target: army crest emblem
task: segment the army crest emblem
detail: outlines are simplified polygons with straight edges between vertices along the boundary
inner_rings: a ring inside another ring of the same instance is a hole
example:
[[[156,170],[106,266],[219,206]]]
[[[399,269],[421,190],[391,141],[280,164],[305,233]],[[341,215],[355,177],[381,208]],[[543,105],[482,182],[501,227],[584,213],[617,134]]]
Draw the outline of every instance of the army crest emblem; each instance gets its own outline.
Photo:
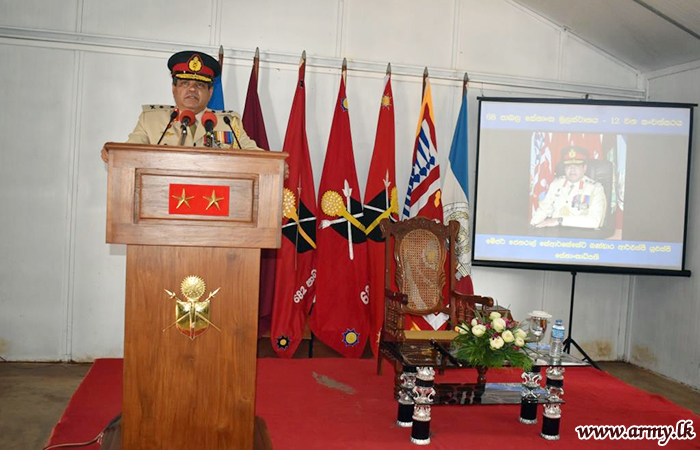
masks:
[[[193,72],[199,72],[202,68],[203,64],[199,56],[199,55],[196,54],[192,56],[188,62],[188,68]]]
[[[174,292],[164,289],[168,295],[170,300],[175,300],[175,312],[176,320],[162,331],[164,332],[174,326],[183,334],[193,340],[205,332],[210,326],[221,332],[221,330],[210,321],[210,302],[219,291],[220,287],[214,291],[209,293],[208,297],[202,301],[198,300],[205,294],[206,286],[204,280],[198,276],[193,276],[195,275],[184,278],[181,284],[181,292],[186,300],[179,299]]]

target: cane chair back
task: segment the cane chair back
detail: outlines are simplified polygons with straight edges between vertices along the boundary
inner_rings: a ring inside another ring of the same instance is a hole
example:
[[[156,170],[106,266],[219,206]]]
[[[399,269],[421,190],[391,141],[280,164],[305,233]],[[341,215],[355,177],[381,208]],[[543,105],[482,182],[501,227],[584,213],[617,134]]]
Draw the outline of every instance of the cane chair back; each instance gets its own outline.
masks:
[[[446,279],[444,270],[446,255],[445,241],[441,241],[439,236],[427,229],[416,229],[407,231],[401,238],[396,256],[397,260],[396,280],[399,291],[407,296],[407,308],[414,314],[426,314],[437,309],[442,310],[443,300],[442,292]]]

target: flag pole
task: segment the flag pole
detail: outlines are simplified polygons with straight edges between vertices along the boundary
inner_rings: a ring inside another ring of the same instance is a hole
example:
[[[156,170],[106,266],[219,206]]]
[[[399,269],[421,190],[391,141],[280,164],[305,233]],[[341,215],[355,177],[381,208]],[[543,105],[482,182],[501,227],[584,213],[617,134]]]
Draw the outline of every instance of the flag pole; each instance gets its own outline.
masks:
[[[255,74],[256,84],[256,90],[257,88],[257,84],[259,68],[259,47],[256,47],[256,49],[254,59],[253,69]]]
[[[218,52],[218,61],[220,69],[220,73],[216,78],[212,80],[211,84],[213,89],[212,94],[207,104],[207,108],[212,109],[218,109],[216,110],[224,109],[223,87],[222,82],[223,77],[224,55],[224,50],[223,45],[220,45]]]
[[[341,75],[345,84],[347,83],[347,60],[348,59],[344,58],[343,59],[341,71]]]
[[[386,75],[391,75],[391,63],[389,63],[387,64]]]
[[[463,82],[463,96],[467,94],[469,78],[467,72],[465,72]]]
[[[299,232],[301,227],[301,223],[299,219],[297,219],[297,223],[295,239],[295,243],[294,264],[295,270],[297,269],[298,255],[298,246]],[[299,171],[297,181],[297,194],[298,198],[297,205],[297,218],[299,218],[301,203],[302,186],[301,185],[301,171]],[[301,56],[300,64],[302,68],[300,75],[300,83],[305,84],[306,55],[306,51],[304,49]]]
[[[422,92],[421,103],[424,97],[427,81],[429,75],[427,65],[424,70],[423,77]]]

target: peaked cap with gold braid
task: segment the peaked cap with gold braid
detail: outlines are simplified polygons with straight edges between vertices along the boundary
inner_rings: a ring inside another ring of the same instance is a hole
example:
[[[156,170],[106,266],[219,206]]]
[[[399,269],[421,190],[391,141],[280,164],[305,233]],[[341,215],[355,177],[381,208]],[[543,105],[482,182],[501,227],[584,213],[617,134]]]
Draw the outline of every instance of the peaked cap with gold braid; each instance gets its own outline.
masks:
[[[210,83],[221,73],[221,67],[217,60],[207,54],[193,51],[181,51],[171,56],[168,61],[168,67],[173,78],[184,79],[188,79]]]

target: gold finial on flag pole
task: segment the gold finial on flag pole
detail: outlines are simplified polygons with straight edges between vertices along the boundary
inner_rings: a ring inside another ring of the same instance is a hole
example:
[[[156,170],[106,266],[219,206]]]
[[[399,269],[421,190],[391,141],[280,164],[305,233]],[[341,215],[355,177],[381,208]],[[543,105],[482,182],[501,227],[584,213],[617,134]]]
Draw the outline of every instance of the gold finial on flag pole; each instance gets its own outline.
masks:
[[[427,80],[429,75],[427,65],[424,70],[423,77],[422,94],[421,101],[422,101],[424,96],[427,83]]]
[[[469,73],[465,72],[463,82],[463,96],[466,95],[467,92],[469,79],[468,74]]]
[[[386,75],[391,75],[391,63],[389,63],[387,64]]]

